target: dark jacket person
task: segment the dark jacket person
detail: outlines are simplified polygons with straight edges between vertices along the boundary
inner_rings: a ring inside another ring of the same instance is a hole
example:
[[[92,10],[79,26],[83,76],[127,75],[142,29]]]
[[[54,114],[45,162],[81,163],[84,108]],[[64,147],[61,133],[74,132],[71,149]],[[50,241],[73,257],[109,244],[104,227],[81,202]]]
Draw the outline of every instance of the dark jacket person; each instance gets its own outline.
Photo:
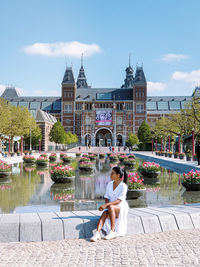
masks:
[[[198,165],[200,165],[200,140],[198,140],[198,142],[196,146],[195,150],[197,157]]]

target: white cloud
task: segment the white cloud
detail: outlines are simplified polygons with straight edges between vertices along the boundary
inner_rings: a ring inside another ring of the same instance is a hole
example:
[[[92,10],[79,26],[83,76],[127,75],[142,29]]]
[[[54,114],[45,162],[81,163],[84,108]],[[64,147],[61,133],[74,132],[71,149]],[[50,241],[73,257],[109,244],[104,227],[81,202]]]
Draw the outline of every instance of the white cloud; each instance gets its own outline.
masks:
[[[149,82],[151,81],[147,82],[147,91],[151,93],[159,91],[162,91],[166,88],[167,84],[159,82]]]
[[[185,72],[175,71],[172,75],[172,80],[182,81],[188,83],[190,83],[194,85],[195,84],[200,83],[200,69],[198,70],[194,70],[190,72]]]
[[[43,43],[34,43],[33,45],[25,46],[23,49],[26,54],[35,55],[49,56],[53,57],[60,56],[67,56],[80,58],[81,54],[83,53],[85,57],[92,56],[93,54],[101,52],[100,46],[94,43],[90,44],[86,44],[75,41],[73,42],[69,42]]]
[[[162,61],[172,62],[175,61],[180,61],[186,59],[190,58],[189,57],[188,55],[179,54],[167,53],[169,54],[165,54],[162,58]]]

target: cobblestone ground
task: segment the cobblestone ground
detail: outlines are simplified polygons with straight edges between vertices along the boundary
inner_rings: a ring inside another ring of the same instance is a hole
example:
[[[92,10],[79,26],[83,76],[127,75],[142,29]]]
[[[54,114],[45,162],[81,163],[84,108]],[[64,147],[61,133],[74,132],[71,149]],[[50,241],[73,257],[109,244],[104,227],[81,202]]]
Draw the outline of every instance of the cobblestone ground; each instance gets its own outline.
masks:
[[[183,230],[170,232],[128,236],[109,241],[102,240],[94,244],[82,239],[58,241],[23,243],[0,243],[0,266],[64,266],[78,267],[87,266],[104,266],[108,267],[111,266],[115,267],[122,266],[192,266],[200,266],[200,230]]]

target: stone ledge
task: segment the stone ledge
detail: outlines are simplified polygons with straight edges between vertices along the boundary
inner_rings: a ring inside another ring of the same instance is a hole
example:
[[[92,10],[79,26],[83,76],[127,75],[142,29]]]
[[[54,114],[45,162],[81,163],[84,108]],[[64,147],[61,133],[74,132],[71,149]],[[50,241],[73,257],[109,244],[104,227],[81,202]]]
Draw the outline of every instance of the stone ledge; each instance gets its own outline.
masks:
[[[150,153],[150,155],[144,152],[143,154],[142,152],[140,153],[134,152],[134,155],[138,158],[140,158],[149,161],[153,161],[160,164],[163,167],[179,173],[188,172],[193,169],[194,170],[200,170],[199,166],[196,166],[191,162],[182,161],[178,159],[178,160],[171,158],[167,158],[159,156],[151,155]]]
[[[101,212],[95,210],[90,211],[84,211],[41,213],[6,214],[0,214],[0,242],[29,242],[51,240],[56,240],[84,238],[90,238],[93,234],[93,232],[96,227]],[[189,205],[182,205],[162,207],[136,208],[129,210],[128,219],[128,230],[127,234],[139,234],[148,233],[163,232],[175,230],[200,228],[200,204],[193,204]]]

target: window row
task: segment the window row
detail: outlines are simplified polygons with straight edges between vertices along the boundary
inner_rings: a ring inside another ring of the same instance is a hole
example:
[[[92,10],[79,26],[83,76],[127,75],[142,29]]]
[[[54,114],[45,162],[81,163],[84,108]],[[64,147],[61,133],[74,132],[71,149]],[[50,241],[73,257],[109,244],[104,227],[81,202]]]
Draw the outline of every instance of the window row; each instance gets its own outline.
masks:
[[[177,110],[184,109],[184,108],[188,103],[188,101],[157,101],[159,102],[153,101],[148,101],[147,104],[147,110]]]
[[[47,102],[49,101],[41,102],[36,101],[32,102],[28,102],[25,101],[21,102],[10,102],[10,104],[14,106],[25,107],[29,109],[35,110],[40,109],[44,110],[45,111],[51,111],[52,109],[55,110],[60,110],[61,108],[61,103],[60,101],[54,102]]]

